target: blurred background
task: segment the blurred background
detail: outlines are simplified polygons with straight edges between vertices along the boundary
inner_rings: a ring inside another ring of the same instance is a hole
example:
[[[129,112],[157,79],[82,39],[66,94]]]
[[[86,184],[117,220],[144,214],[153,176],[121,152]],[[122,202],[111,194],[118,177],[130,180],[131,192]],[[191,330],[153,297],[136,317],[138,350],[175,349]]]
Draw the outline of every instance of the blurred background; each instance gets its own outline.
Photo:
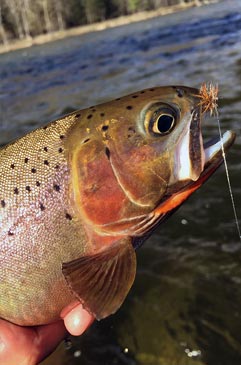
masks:
[[[20,40],[27,39],[32,39],[36,40],[36,37],[43,34],[49,34],[53,39],[53,33],[57,31],[59,32],[64,30],[82,25],[90,24],[132,14],[136,14],[145,11],[155,10],[168,12],[178,8],[185,8],[189,6],[199,6],[206,3],[213,2],[213,0],[68,0],[67,2],[64,0],[0,0],[0,41],[7,46],[12,39],[16,39]],[[146,14],[146,17],[150,16]]]
[[[184,1],[100,1],[0,0],[0,29],[2,40],[1,52],[14,42],[67,28],[123,15],[134,14],[139,10],[154,10],[160,6],[168,10],[170,4],[176,6],[182,3],[183,11],[175,11],[169,14],[127,24],[97,32],[93,30],[79,36],[66,37],[61,40],[36,45],[0,54],[0,144],[4,145],[11,140],[66,113],[118,97],[148,87],[172,84],[199,87],[204,81],[218,83],[220,90],[219,111],[222,130],[233,129],[237,134],[236,143],[228,154],[227,159],[238,217],[241,218],[241,116],[241,0],[226,0],[212,3],[197,1],[190,6]],[[225,171],[222,167],[204,186],[189,199],[167,223],[163,224],[138,252],[138,269],[136,281],[122,308],[115,315],[95,324],[82,336],[60,346],[43,364],[48,365],[80,364],[85,365],[145,365],[241,365],[241,245],[235,224]],[[213,118],[204,122],[203,131],[206,138],[218,135],[217,121]]]

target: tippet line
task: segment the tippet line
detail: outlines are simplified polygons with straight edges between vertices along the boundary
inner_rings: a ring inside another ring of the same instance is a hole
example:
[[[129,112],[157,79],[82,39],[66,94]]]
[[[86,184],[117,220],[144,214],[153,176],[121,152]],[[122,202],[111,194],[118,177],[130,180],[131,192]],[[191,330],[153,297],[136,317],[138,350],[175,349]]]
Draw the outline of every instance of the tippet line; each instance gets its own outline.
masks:
[[[219,115],[217,108],[216,106],[215,109],[215,113],[217,117],[217,121],[219,134],[220,138],[222,152],[224,163],[227,179],[230,196],[233,210],[234,214],[235,221],[237,228],[238,233],[240,241],[241,241],[241,231],[239,225],[235,203],[231,185],[228,167],[224,148],[222,138],[222,133],[220,124]]]

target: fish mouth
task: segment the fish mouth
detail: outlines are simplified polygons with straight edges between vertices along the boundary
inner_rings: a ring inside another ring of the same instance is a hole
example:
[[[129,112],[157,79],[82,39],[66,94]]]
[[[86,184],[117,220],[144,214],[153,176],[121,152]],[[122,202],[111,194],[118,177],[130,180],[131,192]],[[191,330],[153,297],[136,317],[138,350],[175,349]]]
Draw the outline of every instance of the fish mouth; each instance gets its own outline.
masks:
[[[202,184],[204,182],[209,178],[224,161],[224,156],[229,149],[232,145],[235,139],[236,135],[233,131],[226,131],[220,140],[220,137],[215,137],[208,141],[203,144],[204,158],[204,167],[202,172],[197,180],[187,185],[188,187],[191,186],[191,187]]]
[[[223,153],[224,155],[232,145],[235,139],[236,135],[233,131],[226,131],[220,141],[220,137],[213,138],[203,144],[204,158],[204,167],[198,179],[194,181],[190,180],[183,185],[182,181],[180,185],[175,186],[175,192],[169,193],[159,204],[154,210],[150,216],[150,223],[148,222],[142,229],[141,237],[133,237],[133,244],[135,248],[139,247],[151,234],[156,227],[168,219],[186,200],[191,194],[201,187],[218,168],[224,161]]]
[[[233,131],[226,131],[220,141],[220,137],[216,137],[204,143],[202,147],[204,159],[203,158],[204,165],[201,173],[197,179],[189,181],[183,182],[184,181],[175,184],[175,188],[172,186],[172,192],[169,193],[165,200],[162,201],[155,210],[155,214],[159,216],[164,218],[165,215],[173,211],[178,207],[196,190],[201,187],[206,180],[212,175],[223,162],[224,156],[233,143],[235,139],[236,135]]]
[[[199,107],[195,107],[192,113],[192,116],[190,120],[182,134],[182,136],[179,141],[175,152],[173,176],[171,182],[171,188],[169,191],[170,194],[180,191],[182,187],[193,185],[193,182],[198,182],[207,175],[211,175],[210,170],[214,172],[223,161],[223,155],[233,143],[235,139],[235,133],[231,131],[227,131],[221,136],[217,136],[206,142],[203,141],[202,128],[202,113]]]

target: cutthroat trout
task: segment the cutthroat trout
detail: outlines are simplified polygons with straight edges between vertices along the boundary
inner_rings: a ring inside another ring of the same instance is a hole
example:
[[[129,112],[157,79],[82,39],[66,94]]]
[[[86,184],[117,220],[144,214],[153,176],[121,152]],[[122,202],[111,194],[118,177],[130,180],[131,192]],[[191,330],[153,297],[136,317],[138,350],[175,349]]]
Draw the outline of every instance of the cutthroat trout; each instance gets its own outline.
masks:
[[[75,112],[34,131],[6,146],[0,150],[0,317],[20,325],[39,325],[57,320],[62,309],[77,299],[99,320],[115,312],[123,302],[134,281],[136,266],[135,248],[141,245],[159,223],[163,221],[195,191],[201,186],[223,161],[221,144],[218,138],[204,144],[201,131],[201,121],[203,112],[198,90],[181,86],[148,89],[93,107]],[[223,137],[224,150],[228,150],[234,139],[234,132],[227,131]]]

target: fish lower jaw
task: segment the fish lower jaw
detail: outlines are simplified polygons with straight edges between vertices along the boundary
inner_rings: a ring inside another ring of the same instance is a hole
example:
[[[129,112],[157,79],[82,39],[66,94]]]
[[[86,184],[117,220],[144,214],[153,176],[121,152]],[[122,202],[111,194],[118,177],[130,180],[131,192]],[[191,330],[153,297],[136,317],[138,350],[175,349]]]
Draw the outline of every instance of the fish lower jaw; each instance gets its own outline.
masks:
[[[226,131],[220,141],[220,137],[216,137],[209,141],[204,143],[203,148],[201,148],[201,154],[202,168],[200,173],[193,171],[191,164],[189,152],[189,148],[188,139],[184,139],[181,148],[177,151],[180,156],[176,155],[176,161],[178,161],[174,168],[175,172],[174,176],[176,180],[171,183],[190,181],[198,181],[200,177],[204,174],[206,169],[211,165],[218,165],[222,163],[224,154],[234,142],[236,136],[233,131]]]
[[[226,131],[223,135],[222,139],[221,140],[217,137],[211,141],[207,142],[204,146],[205,160],[205,165],[208,163],[218,155],[216,154],[224,153],[225,149],[232,143],[235,137],[235,136],[234,132],[230,131]]]

